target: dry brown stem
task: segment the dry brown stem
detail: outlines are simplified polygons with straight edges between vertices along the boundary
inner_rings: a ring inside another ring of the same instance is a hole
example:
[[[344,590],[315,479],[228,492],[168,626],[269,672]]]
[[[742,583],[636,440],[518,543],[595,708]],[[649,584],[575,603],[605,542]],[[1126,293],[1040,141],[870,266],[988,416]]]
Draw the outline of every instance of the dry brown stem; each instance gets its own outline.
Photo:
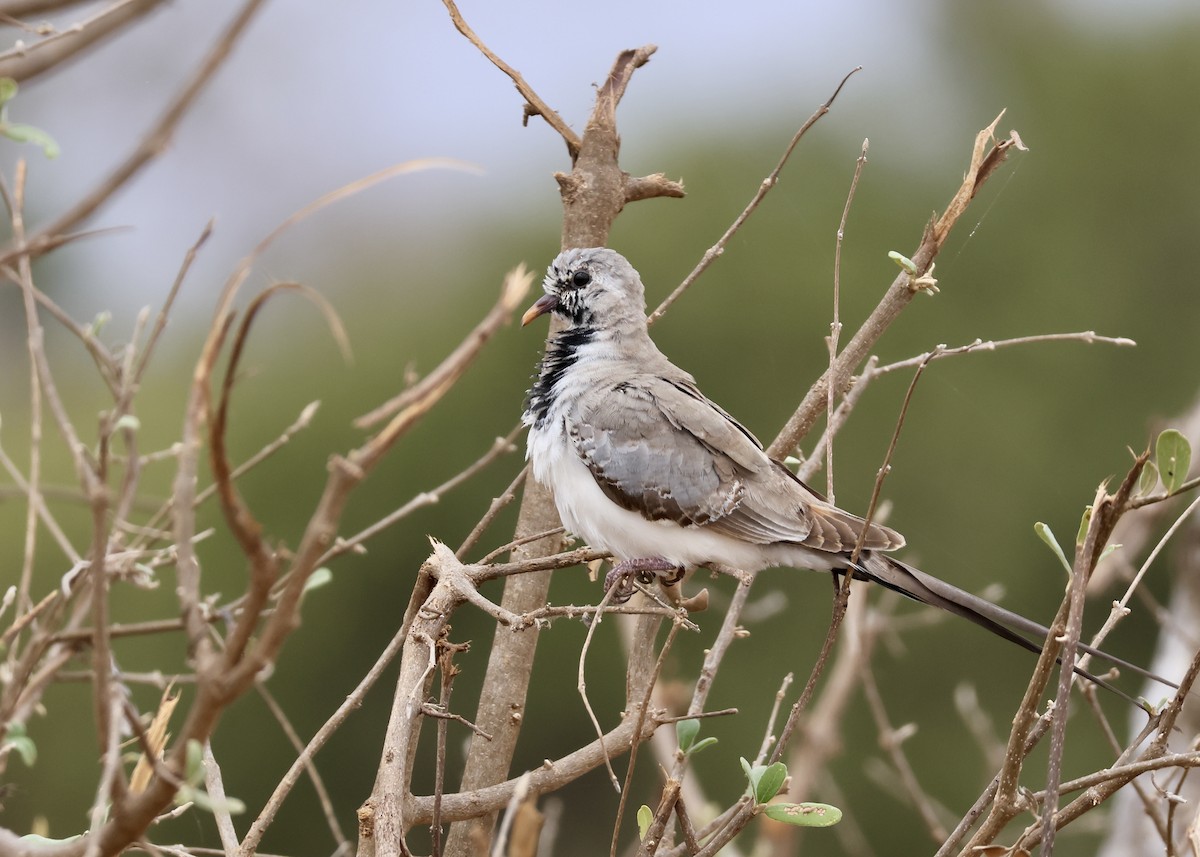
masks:
[[[811,387],[785,426],[769,447],[769,452],[779,459],[795,450],[827,404],[827,390],[830,385],[839,390],[844,388],[855,368],[860,365],[885,331],[924,286],[921,279],[927,277],[950,232],[984,182],[1007,157],[1009,150],[1015,146],[1021,148],[1018,136],[1013,131],[1009,137],[991,144],[999,118],[977,135],[966,176],[941,217],[928,227],[917,249],[911,256],[914,271],[903,270],[890,285],[883,298],[834,362]]]
[[[19,82],[31,79],[58,66],[89,48],[103,42],[134,23],[161,4],[164,0],[117,0],[99,11],[66,28],[57,30],[30,44],[22,44],[0,53],[0,76],[11,77]],[[5,14],[26,14],[29,12],[11,13],[1,10]],[[38,4],[10,4],[16,6]]]

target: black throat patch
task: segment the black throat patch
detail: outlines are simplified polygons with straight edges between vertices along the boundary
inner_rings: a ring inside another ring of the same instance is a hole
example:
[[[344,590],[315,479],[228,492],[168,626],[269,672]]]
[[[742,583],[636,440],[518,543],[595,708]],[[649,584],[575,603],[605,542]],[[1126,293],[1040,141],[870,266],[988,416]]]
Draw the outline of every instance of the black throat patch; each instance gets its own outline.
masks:
[[[556,334],[549,342],[545,353],[538,366],[537,379],[528,393],[525,404],[525,414],[530,417],[534,428],[542,428],[557,397],[556,387],[566,372],[578,359],[578,348],[594,340],[596,332],[594,326],[572,326]]]

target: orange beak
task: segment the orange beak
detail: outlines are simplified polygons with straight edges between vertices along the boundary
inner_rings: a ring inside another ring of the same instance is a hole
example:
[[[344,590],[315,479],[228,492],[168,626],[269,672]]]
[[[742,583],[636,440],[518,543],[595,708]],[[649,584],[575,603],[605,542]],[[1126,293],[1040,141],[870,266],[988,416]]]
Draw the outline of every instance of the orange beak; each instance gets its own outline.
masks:
[[[521,321],[523,327],[527,325],[535,319],[544,314],[553,310],[557,307],[558,301],[557,297],[551,294],[546,294],[537,300],[522,316]]]

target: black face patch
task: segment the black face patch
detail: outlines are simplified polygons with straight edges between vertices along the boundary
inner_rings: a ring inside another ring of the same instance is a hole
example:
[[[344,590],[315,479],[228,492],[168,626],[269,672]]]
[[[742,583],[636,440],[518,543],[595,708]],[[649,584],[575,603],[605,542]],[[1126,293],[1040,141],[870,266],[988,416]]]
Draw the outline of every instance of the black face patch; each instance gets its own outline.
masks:
[[[558,279],[555,291],[557,298],[556,314],[570,321],[573,326],[592,327],[593,316],[586,300],[585,287],[592,282],[590,273],[584,270],[579,270],[565,279]],[[579,285],[574,285],[582,278],[583,282]]]

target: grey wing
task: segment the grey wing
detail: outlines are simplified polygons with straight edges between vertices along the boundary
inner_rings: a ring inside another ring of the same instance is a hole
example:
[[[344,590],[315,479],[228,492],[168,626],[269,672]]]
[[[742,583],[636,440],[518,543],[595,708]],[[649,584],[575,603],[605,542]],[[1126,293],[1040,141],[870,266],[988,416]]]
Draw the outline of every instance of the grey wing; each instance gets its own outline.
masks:
[[[863,520],[832,506],[764,452],[761,444],[748,430],[700,393],[690,378],[672,379],[646,375],[593,391],[583,401],[571,433],[575,448],[607,496],[615,502],[652,520],[671,519],[684,526],[703,526],[755,544],[792,543],[833,552],[851,550],[863,528]],[[892,530],[872,524],[863,547],[885,550],[901,546],[904,539]]]
[[[734,460],[681,426],[671,406],[662,402],[663,391],[675,389],[667,382],[655,376],[624,381],[610,387],[594,390],[580,400],[577,417],[569,427],[572,444],[606,495],[616,503],[651,520],[671,520],[685,526],[702,525],[725,516],[738,507],[744,492],[744,481]]]

